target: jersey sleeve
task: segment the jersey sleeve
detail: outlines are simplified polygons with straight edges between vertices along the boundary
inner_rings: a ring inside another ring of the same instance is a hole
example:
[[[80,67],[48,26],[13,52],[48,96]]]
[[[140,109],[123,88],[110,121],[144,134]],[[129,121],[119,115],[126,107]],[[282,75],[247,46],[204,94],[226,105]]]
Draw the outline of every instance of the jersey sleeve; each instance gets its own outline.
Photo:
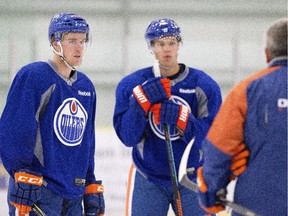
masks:
[[[130,147],[134,146],[139,143],[142,138],[143,134],[145,130],[145,127],[148,121],[145,115],[139,114],[135,108],[130,106],[130,97],[132,97],[132,89],[138,84],[132,85],[134,84],[129,82],[122,80],[118,85],[116,91],[116,101],[113,119],[114,128],[119,138],[126,146]]]
[[[195,135],[196,139],[193,148],[201,149],[202,142],[206,135],[220,107],[222,102],[222,98],[220,89],[218,85],[214,80],[209,77],[205,77],[199,81],[198,86],[196,89],[196,96],[193,102],[192,100],[191,112],[189,116],[189,119],[185,133],[185,135],[183,138],[187,144]]]
[[[0,146],[1,156],[4,166],[11,176],[13,176],[13,172],[18,171],[16,170],[29,168],[33,162],[33,152],[36,141],[37,123],[36,114],[40,101],[40,97],[35,90],[37,87],[36,81],[29,69],[24,67],[18,73],[13,81],[8,94],[6,104],[1,117],[0,126]]]
[[[91,117],[89,122],[90,126],[90,145],[88,167],[86,178],[86,185],[88,185],[96,182],[95,171],[95,158],[96,144],[95,131],[95,127],[96,121],[95,123],[96,115],[96,94],[95,92],[93,103],[93,108],[91,113]]]

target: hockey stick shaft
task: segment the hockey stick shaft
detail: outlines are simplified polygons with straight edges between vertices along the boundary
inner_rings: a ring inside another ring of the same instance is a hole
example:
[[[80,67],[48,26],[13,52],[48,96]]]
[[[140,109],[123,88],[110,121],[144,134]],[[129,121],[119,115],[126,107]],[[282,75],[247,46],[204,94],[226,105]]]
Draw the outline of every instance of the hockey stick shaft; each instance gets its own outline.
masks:
[[[234,212],[238,213],[245,216],[260,216],[260,215],[249,209],[247,209],[247,208],[235,203],[236,202],[228,201],[226,198],[222,197],[219,196],[218,198],[221,204],[223,204],[225,207],[232,208]],[[198,188],[196,183],[193,182],[186,176],[181,179],[180,184],[184,186],[192,191],[197,193],[198,191],[197,187]]]
[[[33,204],[32,209],[38,216],[46,216],[46,214],[35,204]]]
[[[178,183],[175,165],[173,151],[170,135],[170,129],[169,125],[165,124],[163,124],[164,132],[165,136],[165,140],[167,149],[167,153],[169,165],[169,167],[171,178],[172,185],[173,189],[173,193],[174,199],[176,206],[176,215],[178,216],[182,216],[183,214],[182,209],[182,205],[179,191],[178,187]]]
[[[260,216],[260,215],[242,206],[231,201],[226,200],[226,198],[219,197],[219,199],[223,204],[223,205],[233,209],[233,211],[234,211],[245,216]]]
[[[176,209],[176,215],[178,216],[182,216],[183,214],[182,209],[182,205],[180,197],[180,193],[178,188],[178,184],[177,173],[176,171],[174,158],[172,144],[170,136],[170,126],[167,124],[163,124],[165,139],[167,151],[168,160],[170,173],[173,190],[173,195],[175,203]],[[154,61],[153,64],[153,69],[155,77],[157,77],[161,76],[160,68],[159,66],[159,62],[155,55],[153,51],[151,51],[151,53],[153,56]]]

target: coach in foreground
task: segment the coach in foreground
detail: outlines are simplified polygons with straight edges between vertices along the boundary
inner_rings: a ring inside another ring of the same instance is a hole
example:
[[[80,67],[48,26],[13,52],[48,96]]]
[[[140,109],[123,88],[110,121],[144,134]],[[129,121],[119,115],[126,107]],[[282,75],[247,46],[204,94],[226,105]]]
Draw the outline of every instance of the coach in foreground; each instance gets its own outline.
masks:
[[[265,53],[268,67],[243,80],[230,91],[225,101],[221,107],[213,123],[203,144],[204,158],[204,166],[199,168],[197,181],[199,189],[198,197],[203,208],[210,213],[216,213],[224,208],[217,200],[219,195],[226,195],[222,194],[215,195],[223,188],[225,189],[230,180],[231,176],[238,176],[234,194],[234,202],[250,209],[262,216],[281,215],[287,215],[287,110],[288,106],[287,91],[287,18],[279,20],[269,27],[266,33],[266,43]],[[239,214],[233,213],[233,216]]]

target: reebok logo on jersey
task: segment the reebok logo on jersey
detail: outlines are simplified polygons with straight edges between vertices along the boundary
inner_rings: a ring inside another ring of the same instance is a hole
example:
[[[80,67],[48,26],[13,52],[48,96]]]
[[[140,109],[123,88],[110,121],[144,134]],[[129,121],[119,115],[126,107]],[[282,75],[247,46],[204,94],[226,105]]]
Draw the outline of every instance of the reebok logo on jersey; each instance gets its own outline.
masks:
[[[78,90],[78,95],[85,96],[91,96],[91,92],[82,91]]]
[[[60,107],[58,108],[54,117],[54,131],[57,137],[60,141],[62,143],[67,146],[75,146],[80,144],[82,140],[86,125],[88,116],[86,111],[82,105],[77,99],[73,98],[69,98],[65,100],[64,100]]]
[[[180,88],[179,91],[180,93],[191,94],[195,93],[197,91],[194,89],[184,89]]]

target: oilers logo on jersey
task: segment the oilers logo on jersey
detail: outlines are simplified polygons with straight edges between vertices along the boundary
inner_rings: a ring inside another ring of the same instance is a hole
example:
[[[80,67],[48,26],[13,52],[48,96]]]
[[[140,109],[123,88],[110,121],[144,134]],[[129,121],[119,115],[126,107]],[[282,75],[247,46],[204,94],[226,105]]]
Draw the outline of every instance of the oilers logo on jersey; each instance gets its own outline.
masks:
[[[149,112],[149,123],[151,128],[156,135],[160,138],[164,140],[165,140],[165,138],[163,126],[162,124],[155,124],[154,122],[153,113],[151,112]],[[188,112],[191,113],[191,109],[188,103],[182,98],[178,96],[172,95],[171,96],[169,100],[171,100],[175,103],[185,105],[187,108],[188,106]],[[179,139],[180,137],[178,130],[174,127],[170,127],[170,137],[172,141]]]
[[[54,117],[54,131],[57,137],[61,142],[62,143],[67,146],[75,146],[80,144],[83,138],[83,136],[88,116],[86,111],[82,105],[77,99],[73,98],[66,98],[68,99],[64,100],[60,107],[58,108]]]

